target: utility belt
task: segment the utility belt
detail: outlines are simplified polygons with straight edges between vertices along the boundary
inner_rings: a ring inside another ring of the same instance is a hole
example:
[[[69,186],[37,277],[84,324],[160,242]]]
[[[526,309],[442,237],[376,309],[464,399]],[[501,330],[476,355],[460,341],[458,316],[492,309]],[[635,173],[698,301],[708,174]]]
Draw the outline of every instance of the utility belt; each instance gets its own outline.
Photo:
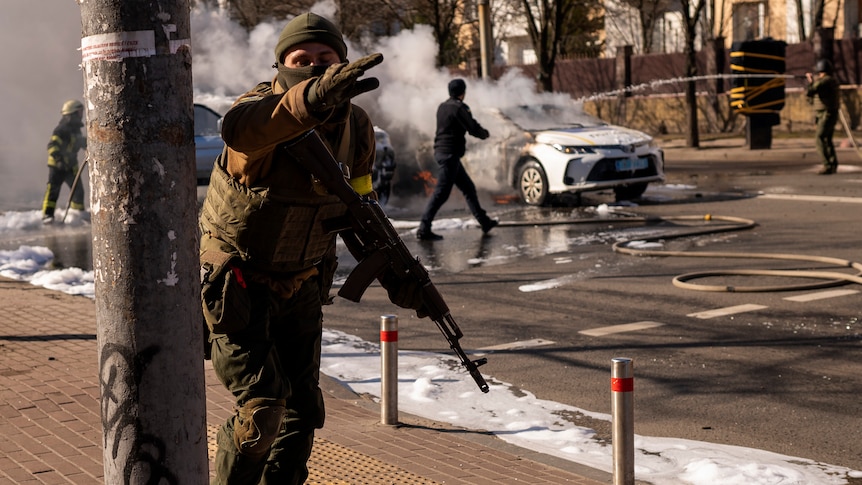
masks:
[[[213,334],[225,334],[243,330],[249,324],[251,311],[250,283],[264,285],[283,299],[289,299],[297,293],[305,282],[319,274],[318,265],[295,273],[282,274],[259,272],[244,266],[236,255],[224,252],[206,243],[201,252],[201,300],[204,319],[207,329]]]

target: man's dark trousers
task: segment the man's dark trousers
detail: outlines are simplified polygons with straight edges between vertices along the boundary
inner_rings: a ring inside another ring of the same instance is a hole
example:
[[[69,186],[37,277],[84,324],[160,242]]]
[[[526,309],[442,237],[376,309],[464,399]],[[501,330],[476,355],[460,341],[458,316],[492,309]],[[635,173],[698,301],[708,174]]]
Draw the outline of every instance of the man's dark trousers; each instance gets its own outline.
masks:
[[[420,222],[419,232],[430,232],[432,223],[438,211],[448,199],[453,187],[457,187],[464,195],[470,211],[483,227],[489,223],[490,219],[482,208],[479,202],[476,187],[460,161],[460,157],[451,154],[435,153],[435,159],[440,167],[437,184]]]

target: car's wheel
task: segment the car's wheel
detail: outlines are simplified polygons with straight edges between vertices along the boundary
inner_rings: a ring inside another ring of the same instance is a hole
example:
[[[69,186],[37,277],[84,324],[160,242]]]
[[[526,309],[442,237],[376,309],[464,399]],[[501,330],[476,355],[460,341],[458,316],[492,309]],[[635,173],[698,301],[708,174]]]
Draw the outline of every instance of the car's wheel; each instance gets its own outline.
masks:
[[[630,200],[639,198],[645,191],[647,189],[648,183],[636,183],[638,184],[622,185],[614,187],[615,199],[618,201]]]
[[[540,206],[547,204],[549,198],[548,191],[548,181],[544,170],[539,162],[533,161],[529,161],[522,166],[519,172],[517,188],[520,196],[527,205]]]

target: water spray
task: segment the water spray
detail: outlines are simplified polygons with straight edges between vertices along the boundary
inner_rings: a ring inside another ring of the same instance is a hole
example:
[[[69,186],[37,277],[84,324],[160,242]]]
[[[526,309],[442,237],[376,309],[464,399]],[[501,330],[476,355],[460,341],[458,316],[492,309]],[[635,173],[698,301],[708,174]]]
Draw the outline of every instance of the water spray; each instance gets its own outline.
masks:
[[[586,96],[576,99],[576,103],[620,96],[625,94],[652,89],[660,86],[672,84],[679,84],[694,81],[699,81],[719,79],[735,79],[750,78],[754,79],[758,78],[763,79],[793,79],[804,78],[806,76],[786,74],[713,74],[709,75],[702,75],[656,80],[629,86],[619,89]]]

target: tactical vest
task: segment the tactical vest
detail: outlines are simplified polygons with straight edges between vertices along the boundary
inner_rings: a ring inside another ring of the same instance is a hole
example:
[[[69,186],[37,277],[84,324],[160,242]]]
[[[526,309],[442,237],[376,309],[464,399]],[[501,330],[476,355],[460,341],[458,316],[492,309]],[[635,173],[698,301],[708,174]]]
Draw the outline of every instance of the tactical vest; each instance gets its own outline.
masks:
[[[813,108],[816,111],[820,111],[837,112],[840,106],[840,86],[836,79],[830,76],[816,80],[812,87],[811,93]]]
[[[308,181],[308,190],[293,190],[280,194],[277,187],[261,186],[249,187],[240,183],[226,171],[225,152],[216,160],[201,213],[200,222],[202,232],[230,245],[242,259],[259,269],[278,272],[297,272],[318,264],[335,244],[335,234],[324,232],[323,221],[345,215],[348,209],[338,197],[316,190],[311,175],[296,163],[288,160],[279,160],[278,150],[286,150],[279,145],[272,166],[272,172],[281,171],[265,178],[278,180],[282,176],[303,177]],[[337,159],[352,170],[354,160],[354,146],[350,134],[354,127],[354,116],[351,112],[338,150]]]

